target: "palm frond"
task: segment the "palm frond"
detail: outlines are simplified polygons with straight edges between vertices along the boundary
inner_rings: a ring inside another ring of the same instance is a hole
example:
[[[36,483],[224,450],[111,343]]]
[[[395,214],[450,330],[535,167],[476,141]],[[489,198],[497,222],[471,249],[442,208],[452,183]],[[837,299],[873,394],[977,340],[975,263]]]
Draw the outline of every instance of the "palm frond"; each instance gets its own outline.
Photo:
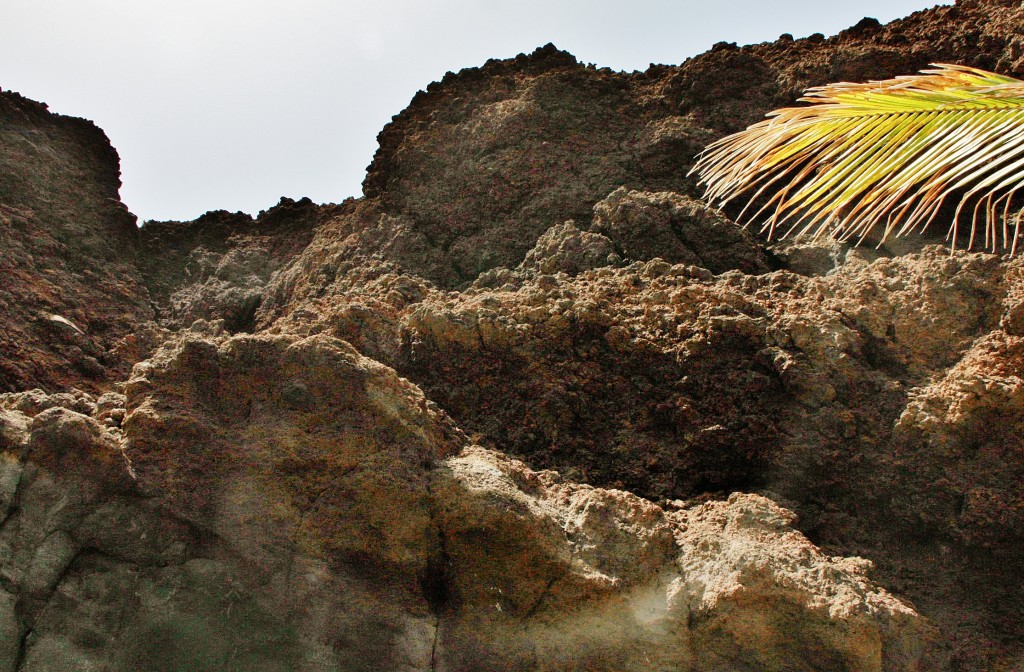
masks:
[[[742,195],[749,200],[739,220],[744,221],[751,204],[758,204],[752,220],[768,214],[763,226],[770,236],[784,226],[785,233],[861,240],[881,226],[881,240],[929,226],[950,194],[961,195],[949,233],[955,247],[960,216],[966,208],[972,215],[968,248],[975,242],[979,217],[984,219],[985,245],[995,251],[998,240],[1015,248],[1020,215],[1010,215],[1014,192],[1024,184],[1024,81],[960,65],[933,64],[933,69],[915,75],[864,84],[840,83],[809,89],[800,100],[813,105],[780,109],[769,114],[766,120],[711,144],[698,158],[693,170],[707,186],[705,199],[720,206]]]

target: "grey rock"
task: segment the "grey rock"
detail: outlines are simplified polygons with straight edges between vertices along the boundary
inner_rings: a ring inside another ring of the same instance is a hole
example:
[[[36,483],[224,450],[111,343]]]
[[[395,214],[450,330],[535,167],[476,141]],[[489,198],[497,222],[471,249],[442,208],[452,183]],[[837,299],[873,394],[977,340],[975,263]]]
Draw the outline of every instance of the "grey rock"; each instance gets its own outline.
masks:
[[[594,216],[590,231],[605,235],[619,248],[627,259],[642,261],[659,258],[674,264],[681,263],[699,266],[718,274],[735,269],[751,274],[768,272],[769,267],[765,253],[752,235],[714,209],[691,197],[671,192],[654,193],[629,190],[621,186],[594,206]]]
[[[22,627],[16,611],[16,596],[0,588],[0,672],[15,672],[20,654],[22,631]]]
[[[551,274],[559,272],[575,275],[583,271],[608,265],[613,261],[616,252],[611,241],[603,235],[581,231],[574,222],[570,221],[563,224],[554,226],[542,235],[533,249],[528,252],[521,266],[543,274]]]

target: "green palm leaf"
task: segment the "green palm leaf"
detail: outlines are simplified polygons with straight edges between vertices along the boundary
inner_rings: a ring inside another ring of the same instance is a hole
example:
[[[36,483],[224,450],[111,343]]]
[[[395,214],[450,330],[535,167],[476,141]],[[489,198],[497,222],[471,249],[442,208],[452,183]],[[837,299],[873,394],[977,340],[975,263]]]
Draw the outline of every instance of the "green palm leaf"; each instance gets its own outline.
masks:
[[[985,245],[995,250],[998,240],[1015,248],[1020,215],[1010,218],[1012,198],[1024,181],[1024,81],[964,66],[936,64],[921,74],[865,84],[841,83],[809,89],[801,100],[813,105],[780,109],[769,114],[768,119],[711,144],[699,157],[693,169],[707,186],[704,198],[720,206],[741,195],[749,200],[739,218],[742,222],[752,202],[760,205],[751,220],[768,213],[763,229],[771,235],[785,225],[785,233],[861,240],[882,226],[881,240],[928,226],[950,194],[961,195],[949,234],[955,247],[960,215],[967,207],[972,214],[968,248],[974,244],[980,215],[984,220]]]

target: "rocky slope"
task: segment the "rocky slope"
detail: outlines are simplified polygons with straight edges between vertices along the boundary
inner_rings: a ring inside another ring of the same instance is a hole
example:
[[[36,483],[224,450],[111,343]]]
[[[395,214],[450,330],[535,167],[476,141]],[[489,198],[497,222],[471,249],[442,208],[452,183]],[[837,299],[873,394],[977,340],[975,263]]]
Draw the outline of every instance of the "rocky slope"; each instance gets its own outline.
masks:
[[[0,147],[11,170],[0,179],[8,282],[0,417],[0,669],[691,670],[1017,670],[1024,661],[1024,555],[1024,456],[1017,438],[1024,426],[1024,266],[1019,259],[949,250],[925,236],[879,250],[824,243],[766,241],[702,205],[686,169],[706,142],[793,100],[806,85],[908,74],[933,61],[960,62],[1024,76],[1024,11],[1014,2],[977,0],[923,12],[883,27],[867,19],[842,34],[743,47],[725,44],[683,64],[627,74],[586,67],[554,47],[450,75],[426,88],[383,132],[360,199],[324,206],[286,200],[257,217],[215,211],[193,222],[152,222],[137,231],[116,199],[116,156],[94,126],[54,115],[10,93],[0,93]]]

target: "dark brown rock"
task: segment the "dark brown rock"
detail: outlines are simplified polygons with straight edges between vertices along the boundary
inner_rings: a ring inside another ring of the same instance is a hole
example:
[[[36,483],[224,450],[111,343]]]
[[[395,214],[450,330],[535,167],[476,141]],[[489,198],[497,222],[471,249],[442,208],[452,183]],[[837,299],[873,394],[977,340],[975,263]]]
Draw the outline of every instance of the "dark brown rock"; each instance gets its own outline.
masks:
[[[660,258],[670,263],[693,265],[708,269],[714,273],[737,270],[754,275],[770,271],[768,256],[752,235],[700,200],[670,192],[642,193],[619,188],[594,206],[593,232],[608,235],[627,260],[645,261]]]

